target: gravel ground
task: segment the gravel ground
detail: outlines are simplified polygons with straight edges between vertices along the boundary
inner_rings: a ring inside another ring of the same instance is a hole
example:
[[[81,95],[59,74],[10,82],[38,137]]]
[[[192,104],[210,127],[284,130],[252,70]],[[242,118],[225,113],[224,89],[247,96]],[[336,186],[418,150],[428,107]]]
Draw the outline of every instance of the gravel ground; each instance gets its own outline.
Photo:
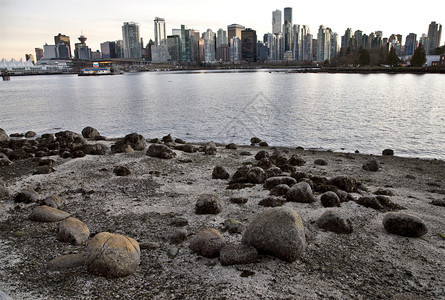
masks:
[[[445,240],[440,234],[445,232],[445,207],[433,206],[429,202],[445,198],[445,162],[385,156],[379,158],[382,168],[377,172],[364,171],[361,167],[371,156],[306,150],[282,149],[301,156],[307,163],[297,171],[330,178],[339,175],[350,175],[373,192],[380,188],[388,188],[396,194],[390,197],[393,202],[406,207],[403,211],[420,217],[428,227],[428,233],[420,238],[409,238],[388,234],[381,225],[385,213],[358,205],[355,201],[346,202],[336,209],[350,218],[354,229],[352,234],[338,234],[320,230],[314,222],[327,210],[319,201],[310,204],[290,202],[284,204],[298,212],[302,218],[309,238],[306,253],[298,260],[290,264],[268,255],[260,255],[256,263],[244,265],[222,266],[217,260],[197,256],[188,247],[190,238],[204,228],[218,228],[227,242],[240,243],[242,235],[223,232],[225,219],[232,218],[246,225],[265,208],[257,204],[270,194],[261,184],[239,190],[227,190],[228,180],[212,180],[212,170],[217,165],[224,166],[232,175],[242,164],[255,163],[254,155],[263,148],[247,146],[232,151],[220,146],[215,156],[175,151],[178,157],[168,160],[148,157],[143,150],[129,154],[111,154],[73,159],[52,158],[56,160],[55,172],[45,175],[32,175],[37,165],[30,160],[16,161],[9,167],[0,167],[0,176],[11,190],[11,196],[1,200],[0,219],[0,289],[14,299],[256,299],[440,299],[445,297]],[[88,225],[92,234],[105,231],[123,234],[136,239],[141,247],[141,264],[134,274],[124,278],[107,279],[88,274],[84,267],[58,271],[47,271],[47,262],[60,255],[82,252],[85,246],[75,246],[56,241],[57,223],[37,223],[27,219],[35,204],[15,204],[12,198],[23,188],[35,188],[42,198],[52,195],[59,195],[67,201],[62,208]],[[196,215],[193,208],[197,199],[201,193],[214,193],[224,201],[223,212],[217,215]],[[178,218],[186,218],[188,239],[179,245],[170,244],[170,234],[178,228],[173,224]],[[127,166],[132,174],[122,178],[113,174],[114,166]],[[233,204],[228,200],[233,197],[246,197],[249,201],[243,205]],[[76,190],[87,184],[95,192],[87,195]],[[314,161],[321,158],[327,161],[327,166],[314,165]],[[254,154],[250,156],[239,155],[245,150]],[[362,195],[351,194],[356,199]]]

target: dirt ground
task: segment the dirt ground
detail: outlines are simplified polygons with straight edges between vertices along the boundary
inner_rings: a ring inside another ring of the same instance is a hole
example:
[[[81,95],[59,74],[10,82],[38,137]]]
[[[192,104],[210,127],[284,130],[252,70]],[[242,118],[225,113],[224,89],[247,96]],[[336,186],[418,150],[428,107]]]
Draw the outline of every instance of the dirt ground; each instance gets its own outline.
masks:
[[[11,191],[11,196],[1,200],[0,219],[0,289],[14,299],[285,299],[443,299],[445,295],[445,240],[440,234],[445,232],[445,207],[434,206],[429,202],[445,198],[445,161],[425,160],[385,156],[378,156],[382,168],[377,172],[364,171],[361,167],[370,157],[366,155],[287,149],[289,155],[298,154],[307,162],[296,170],[310,174],[329,178],[339,175],[348,175],[360,182],[372,193],[381,188],[391,189],[395,195],[390,197],[393,202],[405,207],[403,211],[420,217],[428,227],[428,233],[420,238],[408,238],[387,233],[381,224],[385,213],[349,201],[336,208],[350,218],[354,230],[352,234],[338,234],[319,229],[315,222],[327,209],[322,206],[319,199],[313,203],[285,202],[285,206],[293,208],[302,218],[309,237],[307,250],[301,258],[291,264],[270,256],[260,255],[256,263],[222,267],[217,258],[211,259],[198,256],[188,248],[190,238],[202,229],[215,227],[221,231],[226,242],[240,243],[242,235],[223,232],[225,219],[232,218],[246,225],[257,215],[266,209],[257,203],[270,194],[261,184],[239,190],[227,190],[228,180],[212,180],[212,169],[218,165],[224,166],[232,176],[238,167],[250,162],[256,164],[254,156],[259,150],[271,149],[247,146],[232,150],[219,146],[215,156],[177,151],[177,158],[164,160],[147,156],[143,150],[129,154],[111,154],[73,159],[51,158],[56,160],[55,172],[44,175],[32,175],[37,165],[30,160],[16,161],[9,167],[0,167],[0,174]],[[60,271],[47,271],[47,262],[60,255],[80,252],[86,247],[60,243],[56,238],[58,223],[37,223],[27,219],[35,204],[16,204],[12,198],[23,188],[35,188],[42,198],[52,195],[62,196],[67,201],[62,208],[88,225],[92,235],[104,231],[119,233],[136,239],[141,246],[141,264],[134,274],[124,278],[108,279],[91,275],[82,267]],[[223,212],[217,215],[196,215],[194,211],[196,200],[201,193],[214,193],[224,201]],[[170,242],[170,236],[177,228],[172,222],[181,217],[187,220],[188,239],[176,246]],[[121,178],[112,173],[115,166],[127,166],[132,174]],[[244,197],[249,200],[245,205],[234,204],[228,200],[233,197]],[[83,194],[77,190],[87,184],[95,193]],[[314,165],[314,161],[320,158],[327,160],[327,166]],[[252,152],[251,156],[239,155],[244,151]],[[356,199],[362,195],[352,193]]]

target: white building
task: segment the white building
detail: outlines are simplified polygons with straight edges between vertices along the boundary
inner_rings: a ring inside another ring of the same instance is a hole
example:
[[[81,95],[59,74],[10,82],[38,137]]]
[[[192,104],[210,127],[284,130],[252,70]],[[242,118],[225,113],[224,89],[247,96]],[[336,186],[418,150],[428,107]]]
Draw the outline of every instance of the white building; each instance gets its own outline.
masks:
[[[57,49],[56,45],[50,45],[46,44],[43,46],[44,54],[42,59],[46,60],[53,59],[57,58],[58,56]]]
[[[230,59],[232,63],[240,63],[242,57],[241,46],[241,42],[240,38],[236,37],[231,38],[230,41]]]
[[[203,33],[204,45],[204,61],[208,63],[209,62],[213,62],[216,60],[215,49],[215,35],[211,29],[207,29],[207,31]]]

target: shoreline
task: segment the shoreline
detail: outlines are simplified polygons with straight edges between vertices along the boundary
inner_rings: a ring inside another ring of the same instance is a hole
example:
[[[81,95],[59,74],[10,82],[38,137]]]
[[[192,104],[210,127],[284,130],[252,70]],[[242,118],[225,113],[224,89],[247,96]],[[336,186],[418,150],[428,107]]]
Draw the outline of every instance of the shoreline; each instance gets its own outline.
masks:
[[[58,155],[48,156],[54,161],[48,174],[34,174],[40,159],[13,160],[11,166],[0,166],[0,178],[4,178],[9,194],[0,199],[0,290],[13,298],[42,299],[72,299],[149,298],[154,299],[177,298],[189,299],[204,298],[303,298],[308,299],[333,298],[356,298],[417,299],[440,298],[444,293],[445,279],[440,275],[445,267],[444,254],[444,207],[431,205],[431,201],[440,201],[445,198],[445,162],[389,156],[375,156],[277,147],[282,158],[276,162],[284,172],[280,176],[291,176],[312,185],[315,202],[307,203],[288,201],[282,196],[274,196],[283,207],[292,209],[302,217],[307,243],[306,251],[295,262],[286,262],[273,256],[261,253],[253,263],[224,266],[219,259],[200,256],[190,249],[191,240],[203,229],[214,228],[220,231],[225,243],[239,244],[246,228],[258,214],[270,208],[259,203],[272,196],[262,183],[246,183],[238,185],[238,189],[228,189],[239,168],[253,168],[261,162],[254,157],[263,150],[273,157],[275,147],[239,146],[216,145],[212,151],[207,151],[201,146],[166,136],[144,143],[132,138],[134,150],[127,153],[111,153],[110,148],[117,149],[117,140],[86,140],[86,145],[105,145],[105,154],[63,158]],[[131,275],[118,279],[109,279],[92,275],[82,266],[54,271],[48,270],[48,262],[61,255],[82,253],[86,245],[73,245],[56,240],[59,222],[41,223],[28,219],[31,213],[47,196],[57,195],[66,202],[59,208],[85,223],[90,229],[90,239],[97,233],[106,231],[134,238],[140,244],[140,264]],[[381,223],[388,212],[401,212],[418,216],[426,225],[428,232],[420,238],[409,238],[387,233]],[[360,189],[348,191],[348,199],[337,207],[324,207],[321,198],[332,179],[338,176],[348,176],[360,183]],[[336,233],[318,228],[318,219],[328,210],[340,213],[351,222],[354,232],[347,234]],[[195,205],[201,194],[215,194],[222,201],[222,211],[216,214],[196,215]],[[152,142],[169,147],[175,155],[168,160],[147,155]],[[27,188],[35,189],[41,199],[36,202],[19,203],[14,200],[18,192]],[[383,194],[392,206],[385,208],[363,206],[362,197],[375,197]],[[213,179],[214,166],[223,166],[230,175],[230,179]],[[362,168],[372,157],[381,162],[376,172]],[[242,227],[232,232],[226,229],[227,220],[234,220]],[[114,171],[117,166],[128,167],[130,174],[118,177]],[[285,160],[290,161],[291,157],[300,157],[298,165],[279,165]],[[231,199],[247,199],[245,204],[237,204]],[[182,240],[174,239],[181,232]]]

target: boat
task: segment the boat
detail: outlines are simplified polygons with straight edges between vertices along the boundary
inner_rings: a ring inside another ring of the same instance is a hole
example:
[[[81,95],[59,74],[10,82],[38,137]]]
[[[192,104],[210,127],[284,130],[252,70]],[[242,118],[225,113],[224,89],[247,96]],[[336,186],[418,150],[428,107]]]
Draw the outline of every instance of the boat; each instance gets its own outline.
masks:
[[[81,69],[80,73],[77,75],[82,76],[90,76],[109,75],[119,75],[124,73],[121,71],[115,71],[114,69],[108,68],[83,68],[85,69]]]

